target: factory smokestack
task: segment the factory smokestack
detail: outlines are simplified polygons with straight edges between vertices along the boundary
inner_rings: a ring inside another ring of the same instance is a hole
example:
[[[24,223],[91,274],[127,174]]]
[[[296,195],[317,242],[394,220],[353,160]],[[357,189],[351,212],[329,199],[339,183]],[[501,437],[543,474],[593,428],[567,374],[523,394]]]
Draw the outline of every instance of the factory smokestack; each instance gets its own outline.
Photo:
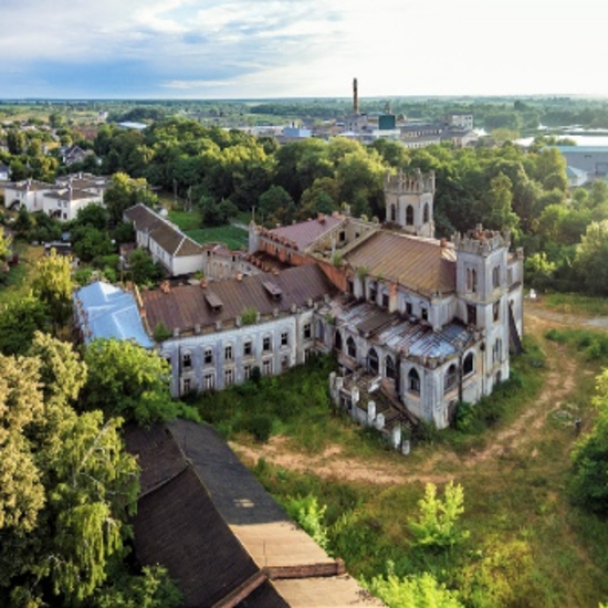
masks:
[[[353,112],[356,117],[359,113],[358,96],[358,91],[357,78],[353,78]]]

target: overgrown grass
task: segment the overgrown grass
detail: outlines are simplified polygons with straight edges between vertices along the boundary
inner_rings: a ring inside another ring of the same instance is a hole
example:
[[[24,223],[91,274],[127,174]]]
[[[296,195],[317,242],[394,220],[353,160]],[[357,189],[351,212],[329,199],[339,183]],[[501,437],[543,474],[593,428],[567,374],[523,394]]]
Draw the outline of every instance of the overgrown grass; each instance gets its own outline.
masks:
[[[250,381],[230,389],[219,392],[202,393],[194,399],[203,419],[215,425],[226,438],[255,439],[264,439],[264,428],[269,426],[269,435],[286,435],[292,448],[305,453],[318,454],[330,445],[340,444],[346,454],[366,457],[381,451],[385,445],[379,435],[363,428],[342,412],[335,409],[328,394],[328,375],[335,367],[335,362],[331,357],[320,356],[312,358],[306,365],[297,367],[278,377],[260,377],[258,381]]]
[[[543,306],[561,313],[568,314],[582,314],[594,316],[608,316],[608,298],[602,298],[577,294],[552,293],[543,296]]]
[[[228,248],[233,250],[246,249],[248,244],[248,233],[244,229],[231,225],[217,227],[193,229],[191,230],[184,230],[186,234],[199,243],[220,242],[225,244]]]
[[[589,404],[593,392],[594,376],[608,360],[602,348],[600,357],[587,363],[583,353],[594,341],[567,329],[565,343],[574,340],[567,354],[539,336],[537,341],[526,339],[526,353],[512,361],[513,381],[503,384],[487,402],[478,404],[482,422],[491,426],[474,433],[452,431],[441,433],[435,445],[418,446],[409,458],[396,457],[371,443],[357,452],[346,447],[341,455],[368,453],[370,462],[389,462],[397,474],[417,476],[405,484],[380,484],[372,482],[350,482],[289,471],[260,460],[253,470],[262,482],[281,502],[290,497],[312,495],[327,508],[324,519],[331,553],[346,560],[348,571],[368,579],[384,572],[389,559],[398,577],[428,571],[449,587],[459,590],[466,605],[474,608],[513,607],[595,607],[608,597],[608,542],[608,523],[571,507],[566,490],[570,468],[569,452],[576,438],[572,418],[593,416]],[[423,495],[425,477],[441,485],[451,479],[464,486],[466,507],[461,524],[472,533],[462,545],[442,552],[414,545],[407,521],[417,515],[417,502]],[[567,398],[542,418],[537,440],[506,449],[487,460],[475,461],[474,453],[506,425],[522,415],[539,399],[547,367],[558,368],[563,356],[579,357],[577,365],[585,370]],[[318,453],[328,442],[341,444],[347,434],[328,421],[327,402],[316,398],[295,400],[296,405],[286,410],[276,428],[290,437],[306,436],[295,444]],[[280,404],[291,397],[289,391],[279,396],[276,405],[262,405],[279,416]],[[423,466],[428,457],[436,463],[431,471]],[[327,369],[314,380],[325,383]],[[579,354],[574,339],[586,345]],[[228,401],[221,407],[243,408]],[[301,393],[307,396],[310,385],[301,387]],[[272,391],[263,392],[265,398],[272,399]],[[251,399],[246,407],[259,407]],[[348,428],[348,422],[333,418]],[[310,419],[302,409],[310,408]]]
[[[199,229],[202,223],[202,218],[200,212],[196,207],[192,211],[185,211],[169,209],[168,217],[170,221],[179,227],[184,232],[192,231]]]
[[[529,336],[524,336],[524,353],[511,359],[510,378],[494,389],[492,395],[483,398],[476,404],[461,403],[458,407],[453,428],[434,434],[433,439],[446,443],[458,452],[465,452],[483,447],[488,440],[485,430],[510,424],[520,414],[527,403],[532,403],[541,389],[545,378],[545,356],[538,342]]]
[[[568,345],[580,352],[587,361],[594,361],[605,360],[608,356],[608,335],[602,332],[584,329],[557,329],[553,328],[546,332],[545,337],[549,340]]]

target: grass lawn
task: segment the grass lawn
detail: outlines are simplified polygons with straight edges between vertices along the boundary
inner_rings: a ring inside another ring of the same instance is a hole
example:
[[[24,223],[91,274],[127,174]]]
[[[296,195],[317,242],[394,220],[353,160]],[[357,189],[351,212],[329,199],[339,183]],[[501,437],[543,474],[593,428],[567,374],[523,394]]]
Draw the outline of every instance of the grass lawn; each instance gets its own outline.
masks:
[[[194,230],[190,230],[184,231],[187,235],[199,243],[220,242],[225,244],[228,248],[233,250],[246,249],[248,244],[248,232],[235,226],[229,225],[210,228],[201,228]]]
[[[190,211],[183,211],[169,210],[169,220],[175,224],[186,234],[197,242],[203,244],[213,242],[219,242],[223,243],[230,249],[235,250],[246,249],[248,244],[248,235],[246,230],[235,226],[230,225],[215,227],[209,227],[201,228],[201,217],[197,208]]]
[[[543,306],[561,313],[568,314],[580,314],[594,316],[599,315],[608,316],[608,298],[601,298],[577,294],[573,294],[554,293],[540,296]]]
[[[182,211],[170,209],[168,218],[173,223],[179,227],[184,232],[192,231],[200,228],[202,221],[200,213],[196,208],[191,211]]]

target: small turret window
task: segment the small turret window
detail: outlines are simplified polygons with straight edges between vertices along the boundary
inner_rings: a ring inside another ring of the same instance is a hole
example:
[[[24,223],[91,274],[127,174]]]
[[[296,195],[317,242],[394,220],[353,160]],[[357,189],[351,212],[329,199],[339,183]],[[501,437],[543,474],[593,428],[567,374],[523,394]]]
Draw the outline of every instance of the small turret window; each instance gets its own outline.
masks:
[[[379,370],[379,362],[378,355],[375,349],[371,348],[368,353],[368,365],[370,372],[377,374]]]
[[[348,356],[354,359],[356,359],[357,355],[357,349],[356,344],[353,338],[349,337],[347,341],[347,350]]]
[[[463,364],[463,373],[465,376],[474,372],[474,357],[473,353],[469,353],[465,358]]]
[[[408,205],[406,209],[406,225],[413,225],[414,223],[414,210],[412,206]]]
[[[457,371],[456,366],[453,364],[449,366],[449,367],[446,373],[445,380],[445,384],[444,389],[446,393],[455,387],[457,382]]]
[[[389,355],[388,355],[385,360],[385,375],[386,377],[391,379],[395,379],[395,364],[393,358]]]
[[[427,202],[424,206],[423,213],[423,223],[428,223],[429,221],[429,206]]]
[[[412,368],[408,374],[408,388],[410,392],[416,393],[420,394],[420,378],[418,373],[416,369]]]
[[[492,278],[493,276],[493,287],[496,288],[500,287],[500,267],[496,265],[493,269]]]

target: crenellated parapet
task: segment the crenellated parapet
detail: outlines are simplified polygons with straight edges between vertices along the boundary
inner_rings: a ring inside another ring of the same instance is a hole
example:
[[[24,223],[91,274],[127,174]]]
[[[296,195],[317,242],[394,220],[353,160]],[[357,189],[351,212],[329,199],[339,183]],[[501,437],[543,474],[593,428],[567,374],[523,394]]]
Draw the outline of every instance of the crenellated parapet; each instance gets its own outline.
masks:
[[[427,173],[423,173],[417,168],[413,173],[405,173],[400,170],[395,176],[387,172],[385,179],[385,192],[398,195],[411,194],[420,194],[427,193],[434,194],[435,190],[435,175],[433,171]]]
[[[510,246],[511,240],[509,231],[502,232],[484,229],[480,223],[474,230],[470,230],[463,234],[456,233],[452,236],[451,240],[457,252],[469,253],[477,255],[487,255],[496,250]]]

